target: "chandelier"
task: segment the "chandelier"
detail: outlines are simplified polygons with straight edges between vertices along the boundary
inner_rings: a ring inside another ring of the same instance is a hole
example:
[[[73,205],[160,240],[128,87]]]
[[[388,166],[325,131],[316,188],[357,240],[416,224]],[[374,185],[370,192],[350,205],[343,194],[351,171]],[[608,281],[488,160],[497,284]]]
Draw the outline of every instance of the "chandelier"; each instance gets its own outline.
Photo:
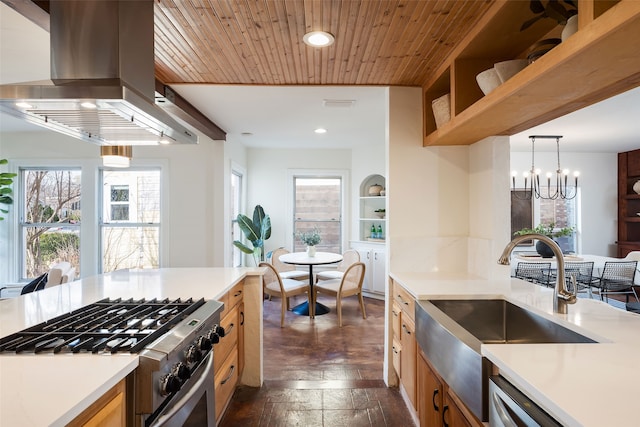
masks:
[[[560,161],[559,141],[562,136],[556,135],[530,135],[532,149],[531,152],[531,170],[523,173],[524,183],[524,187],[516,188],[516,183],[517,171],[512,171],[512,190],[523,188],[525,191],[516,191],[511,194],[520,199],[530,199],[533,197],[540,199],[553,200],[560,198],[569,200],[575,198],[577,194],[579,171],[574,171],[573,189],[568,185],[570,170],[561,168]],[[546,172],[546,192],[543,183],[541,187],[541,170],[535,167],[535,139],[556,139],[557,167],[555,174],[554,187],[552,187],[552,182],[553,172]]]

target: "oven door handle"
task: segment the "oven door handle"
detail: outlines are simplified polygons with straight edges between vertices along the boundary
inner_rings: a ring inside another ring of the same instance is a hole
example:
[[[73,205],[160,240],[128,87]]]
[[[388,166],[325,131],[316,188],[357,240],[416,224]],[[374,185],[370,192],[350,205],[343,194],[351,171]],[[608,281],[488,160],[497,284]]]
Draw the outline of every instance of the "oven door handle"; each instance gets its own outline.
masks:
[[[190,384],[190,390],[176,402],[171,402],[171,409],[167,412],[160,415],[152,425],[154,427],[160,427],[164,426],[166,422],[170,421],[175,414],[181,410],[190,399],[194,397],[195,394],[201,391],[201,387],[209,377],[209,375],[213,370],[214,364],[213,351],[210,351],[208,357],[204,370],[200,370],[200,375],[195,383]]]

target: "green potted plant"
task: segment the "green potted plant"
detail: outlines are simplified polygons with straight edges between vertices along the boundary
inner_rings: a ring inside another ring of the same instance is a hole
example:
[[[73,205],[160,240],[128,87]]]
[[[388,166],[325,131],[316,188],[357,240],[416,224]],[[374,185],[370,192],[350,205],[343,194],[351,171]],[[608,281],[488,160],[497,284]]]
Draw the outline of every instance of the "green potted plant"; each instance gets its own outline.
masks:
[[[5,172],[1,172],[0,175],[0,204],[6,205],[10,205],[14,202],[12,196],[11,198],[12,190],[11,186],[13,182],[13,178],[18,175],[14,173]],[[6,159],[0,159],[0,165],[6,165],[9,161]],[[8,213],[8,209],[0,209],[0,213],[6,214]],[[4,216],[0,216],[0,220],[4,220]]]
[[[271,224],[269,215],[265,214],[263,209],[260,205],[256,205],[253,214],[253,220],[242,214],[237,215],[237,220],[240,228],[243,232],[247,240],[251,242],[252,248],[237,240],[232,243],[244,253],[253,255],[256,267],[260,261],[264,261],[264,241],[270,238],[271,232]]]
[[[564,227],[559,229],[555,229],[555,223],[543,224],[542,223],[533,228],[524,228],[514,233],[514,235],[539,234],[546,236],[552,239],[564,236],[570,236],[574,231],[574,227]],[[549,258],[553,257],[553,253],[550,247],[545,243],[537,240],[536,247],[536,251],[544,258]]]
[[[567,20],[578,13],[576,1],[570,0],[550,0],[544,5],[541,0],[530,0],[529,8],[535,15],[534,17],[524,22],[519,30],[524,31],[540,19],[548,18],[553,19],[560,25],[566,25]]]
[[[317,228],[315,228],[311,231],[304,232],[298,233],[298,237],[301,241],[307,245],[307,253],[309,257],[315,256],[316,250],[315,246],[321,242],[321,237]]]

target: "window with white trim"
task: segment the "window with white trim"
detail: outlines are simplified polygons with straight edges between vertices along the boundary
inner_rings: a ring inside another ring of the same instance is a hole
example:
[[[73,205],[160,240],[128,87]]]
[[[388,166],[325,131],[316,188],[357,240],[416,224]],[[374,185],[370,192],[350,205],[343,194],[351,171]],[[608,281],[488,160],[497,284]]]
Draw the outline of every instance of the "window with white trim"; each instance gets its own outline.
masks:
[[[100,236],[101,272],[108,272],[126,268],[159,268],[160,264],[161,188],[160,184],[161,172],[159,168],[133,169],[119,170],[101,169],[100,176],[102,195],[101,199]]]

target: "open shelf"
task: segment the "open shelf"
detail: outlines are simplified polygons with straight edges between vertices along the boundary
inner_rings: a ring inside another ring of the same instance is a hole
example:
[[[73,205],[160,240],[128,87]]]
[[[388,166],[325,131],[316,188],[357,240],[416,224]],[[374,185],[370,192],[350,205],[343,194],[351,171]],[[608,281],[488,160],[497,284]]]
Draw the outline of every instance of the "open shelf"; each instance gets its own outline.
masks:
[[[458,145],[469,145],[491,135],[511,135],[577,110],[640,85],[640,57],[635,40],[640,40],[640,2],[631,0],[608,2],[581,0],[579,4],[580,30],[484,97],[475,80],[475,75],[498,61],[523,57],[526,46],[532,46],[531,38],[546,38],[550,34],[545,26],[528,33],[537,23],[528,30],[519,33],[519,26],[524,20],[518,17],[515,26],[510,20],[521,15],[530,2],[498,1],[474,33],[446,61],[433,80],[423,87],[424,133],[423,146]],[[451,120],[436,129],[430,102],[448,91],[451,93]],[[503,36],[494,43],[488,42],[501,31]]]

